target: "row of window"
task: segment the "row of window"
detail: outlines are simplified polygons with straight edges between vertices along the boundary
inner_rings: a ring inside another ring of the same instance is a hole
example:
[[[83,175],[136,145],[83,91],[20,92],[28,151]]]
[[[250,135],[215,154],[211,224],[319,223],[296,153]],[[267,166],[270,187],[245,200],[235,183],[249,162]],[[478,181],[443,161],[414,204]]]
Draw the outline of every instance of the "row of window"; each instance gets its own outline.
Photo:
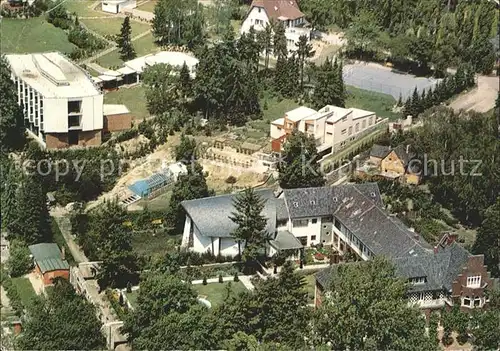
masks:
[[[341,130],[341,134],[344,135],[347,133],[347,129],[348,131],[348,135],[351,135],[354,127],[350,126],[348,128],[344,129]],[[358,133],[360,129],[360,124],[359,122],[355,124],[355,133]],[[368,124],[370,127],[373,123],[372,118],[373,120],[374,116],[372,116],[368,118]],[[366,127],[366,120],[363,120],[361,123],[361,129],[365,129]]]
[[[12,76],[13,80],[17,87],[18,97],[18,104],[23,104],[25,116],[30,122],[34,122],[35,126],[39,126],[39,124],[43,131],[43,100],[38,92],[32,88],[21,79],[16,76]]]
[[[470,296],[464,296],[466,297],[462,297],[462,306],[471,308],[474,307],[481,307],[484,305],[485,301],[485,299],[481,297],[475,297],[471,298]]]

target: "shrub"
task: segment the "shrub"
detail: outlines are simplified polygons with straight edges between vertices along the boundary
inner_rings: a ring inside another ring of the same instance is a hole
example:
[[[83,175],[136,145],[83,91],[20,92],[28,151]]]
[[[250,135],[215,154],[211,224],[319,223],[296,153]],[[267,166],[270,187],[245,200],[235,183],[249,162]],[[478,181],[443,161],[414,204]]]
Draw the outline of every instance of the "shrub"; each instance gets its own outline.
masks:
[[[22,242],[18,240],[12,240],[10,248],[10,255],[9,259],[7,263],[9,272],[12,277],[18,277],[23,275],[31,270],[32,266],[32,261],[28,247]]]
[[[127,293],[131,293],[132,291],[132,285],[129,281],[128,283],[127,281],[126,290]]]
[[[231,175],[232,176],[230,176],[224,181],[228,184],[235,184],[237,182],[237,178]]]
[[[207,285],[207,279],[205,275],[203,278],[202,284],[203,282],[203,285]]]
[[[237,271],[234,275],[234,280],[233,278],[234,282],[238,282],[239,280],[238,273]]]
[[[218,279],[219,279],[219,283],[223,283],[223,279],[222,274],[219,274]]]

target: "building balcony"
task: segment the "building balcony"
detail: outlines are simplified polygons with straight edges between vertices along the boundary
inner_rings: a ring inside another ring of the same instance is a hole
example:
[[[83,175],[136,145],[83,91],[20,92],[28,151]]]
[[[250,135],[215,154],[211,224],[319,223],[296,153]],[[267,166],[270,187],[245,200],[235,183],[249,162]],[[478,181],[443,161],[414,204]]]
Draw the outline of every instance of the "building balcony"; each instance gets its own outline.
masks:
[[[409,304],[418,306],[420,308],[433,308],[431,309],[437,308],[441,308],[447,305],[452,306],[454,306],[453,305],[452,301],[448,298],[444,297],[442,298],[426,300],[417,300],[416,302],[410,301]]]

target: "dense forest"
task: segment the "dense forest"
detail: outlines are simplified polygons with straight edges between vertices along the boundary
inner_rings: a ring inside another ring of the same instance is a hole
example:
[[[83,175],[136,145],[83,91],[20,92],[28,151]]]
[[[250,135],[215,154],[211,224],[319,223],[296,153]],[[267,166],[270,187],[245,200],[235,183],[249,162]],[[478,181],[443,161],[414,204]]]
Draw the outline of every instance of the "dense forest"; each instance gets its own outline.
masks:
[[[427,73],[430,67],[434,67],[437,73],[441,74],[449,67],[454,67],[461,63],[472,63],[476,71],[487,74],[492,71],[495,60],[495,53],[491,39],[498,34],[498,11],[493,1],[441,0],[362,0],[355,1],[346,0],[301,0],[299,4],[314,28],[323,30],[334,27],[338,27],[344,30],[349,43],[348,55],[352,57],[381,60],[388,59],[396,64],[410,68],[416,72]]]

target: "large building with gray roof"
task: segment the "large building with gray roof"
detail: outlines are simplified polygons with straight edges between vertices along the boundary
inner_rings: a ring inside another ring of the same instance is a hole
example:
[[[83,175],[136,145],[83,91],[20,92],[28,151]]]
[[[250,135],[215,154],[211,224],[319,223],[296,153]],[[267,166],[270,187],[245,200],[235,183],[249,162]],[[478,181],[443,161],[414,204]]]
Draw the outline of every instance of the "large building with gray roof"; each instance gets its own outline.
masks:
[[[439,308],[457,301],[465,308],[484,306],[487,302],[482,290],[492,284],[482,255],[472,255],[452,240],[453,236],[447,236],[435,247],[426,242],[422,236],[385,211],[377,183],[366,183],[315,188],[287,189],[277,196],[270,190],[257,190],[258,194],[267,201],[262,214],[267,218],[267,231],[271,238],[267,253],[271,256],[283,250],[297,258],[296,252],[302,248],[320,244],[331,246],[341,254],[348,252],[356,255],[360,261],[366,261],[376,256],[385,256],[393,261],[398,275],[412,283],[408,299],[424,308]],[[196,252],[210,252],[215,255],[238,255],[239,248],[232,235],[236,226],[229,217],[235,210],[233,204],[236,193],[187,201],[182,203],[187,215],[183,234],[182,245]],[[320,304],[323,291],[328,290],[331,275],[335,273],[335,265],[317,274],[316,303]]]

